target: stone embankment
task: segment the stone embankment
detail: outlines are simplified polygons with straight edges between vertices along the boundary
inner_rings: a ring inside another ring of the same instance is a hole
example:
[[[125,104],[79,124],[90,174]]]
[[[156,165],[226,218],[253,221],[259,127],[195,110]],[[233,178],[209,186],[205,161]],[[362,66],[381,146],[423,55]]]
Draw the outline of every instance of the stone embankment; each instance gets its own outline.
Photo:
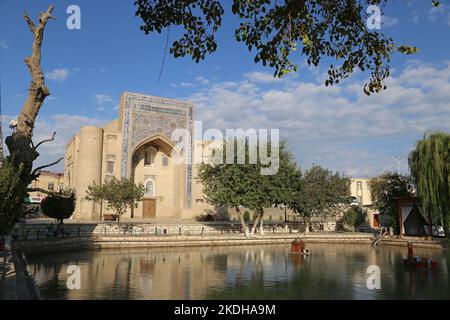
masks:
[[[265,236],[257,234],[250,238],[244,238],[240,224],[209,224],[205,223],[187,224],[124,224],[120,226],[114,223],[70,224],[65,225],[63,236],[55,237],[56,226],[49,224],[28,224],[17,225],[13,235],[16,243],[27,254],[34,254],[66,251],[70,250],[138,247],[143,248],[168,247],[213,246],[225,245],[230,246],[271,244],[287,244],[300,237],[311,243],[336,243],[363,244],[372,245],[375,239],[375,234],[369,233],[319,232],[306,233],[302,225],[286,224],[269,224],[265,226]],[[413,242],[416,247],[437,248],[442,248],[443,244],[439,241],[428,241],[415,238]],[[407,240],[396,237],[384,237],[378,245],[391,245],[406,246]]]
[[[369,234],[318,234],[308,235],[296,234],[258,235],[250,238],[246,238],[241,234],[229,235],[213,236],[209,235],[199,236],[163,236],[131,235],[102,235],[87,237],[71,237],[47,239],[28,241],[17,241],[26,254],[34,254],[56,252],[71,250],[90,249],[121,248],[145,248],[178,247],[209,246],[220,246],[224,245],[229,246],[255,245],[276,244],[289,244],[296,238],[301,237],[310,243],[335,243],[372,244],[372,236]]]
[[[238,223],[184,223],[176,224],[172,223],[168,224],[160,223],[156,224],[142,223],[123,223],[120,227],[115,223],[72,223],[64,225],[65,235],[73,237],[77,237],[118,234],[131,235],[156,235],[154,236],[165,235],[190,236],[197,235],[213,235],[238,234],[242,232],[242,226]],[[53,224],[33,223],[25,223],[23,224],[18,224],[13,232],[13,236],[22,240],[40,240],[49,238],[53,238],[57,227]],[[269,223],[264,225],[265,233],[280,234],[304,232],[305,228],[303,224],[283,223]],[[321,227],[321,231],[328,232],[336,231],[336,223],[323,223]]]

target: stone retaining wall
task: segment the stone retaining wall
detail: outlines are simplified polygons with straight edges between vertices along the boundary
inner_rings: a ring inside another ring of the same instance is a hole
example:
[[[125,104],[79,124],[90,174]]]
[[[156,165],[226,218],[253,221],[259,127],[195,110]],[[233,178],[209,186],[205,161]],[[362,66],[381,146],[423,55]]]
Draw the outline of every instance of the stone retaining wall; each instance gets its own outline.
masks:
[[[85,237],[101,235],[182,235],[190,236],[195,235],[209,235],[238,234],[242,232],[242,228],[240,224],[231,224],[227,223],[221,224],[216,223],[212,224],[182,224],[178,225],[170,224],[160,224],[156,225],[152,224],[123,224],[119,227],[116,223],[100,223],[96,224],[67,224],[63,226],[67,237]],[[17,225],[12,234],[15,239],[25,241],[32,240],[53,239],[56,228],[56,224],[40,224],[26,223]],[[305,232],[305,225],[302,223],[272,223],[263,225],[266,233],[284,234],[292,232]],[[320,225],[318,223],[313,225],[313,229],[329,232],[333,232],[339,229],[339,225],[334,222],[328,222]]]
[[[448,248],[448,241],[447,239],[439,240],[432,240],[434,241],[415,239],[409,239],[389,238],[383,238],[380,242],[381,245],[386,245],[399,246],[406,247],[408,240],[412,242],[414,247],[417,248],[442,249],[444,249]]]
[[[124,248],[138,248],[175,247],[237,245],[274,244],[288,244],[300,236],[310,243],[315,243],[315,242],[371,244],[373,240],[371,234],[306,234],[303,238],[303,234],[294,233],[290,234],[270,234],[263,236],[258,235],[247,239],[241,234],[229,235],[178,236],[130,235],[100,235],[88,237],[74,237],[20,241],[16,243],[29,255],[35,254],[87,249]]]

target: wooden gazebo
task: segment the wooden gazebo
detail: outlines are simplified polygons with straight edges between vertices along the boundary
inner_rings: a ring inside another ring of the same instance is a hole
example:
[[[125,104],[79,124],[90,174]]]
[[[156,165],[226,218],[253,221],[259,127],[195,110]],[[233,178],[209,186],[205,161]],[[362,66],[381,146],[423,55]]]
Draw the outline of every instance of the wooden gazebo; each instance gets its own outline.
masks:
[[[405,222],[412,221],[418,227],[416,234],[407,234],[413,236],[433,236],[433,223],[432,218],[430,213],[426,214],[424,213],[419,201],[417,197],[402,197],[400,198],[395,198],[396,203],[398,208],[398,212],[400,231],[400,237],[405,236],[407,231],[405,226]],[[420,233],[421,228],[423,228],[424,234]],[[427,226],[428,230],[425,230]],[[413,221],[415,219],[417,221]]]

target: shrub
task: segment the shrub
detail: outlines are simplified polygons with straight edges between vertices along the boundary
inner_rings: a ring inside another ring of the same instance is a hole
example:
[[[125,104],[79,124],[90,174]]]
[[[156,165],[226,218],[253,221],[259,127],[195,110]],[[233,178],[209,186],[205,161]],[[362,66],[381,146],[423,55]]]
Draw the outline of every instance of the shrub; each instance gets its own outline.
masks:
[[[279,219],[279,221],[284,221],[283,215],[282,217],[280,214]]]
[[[17,219],[20,215],[19,211],[22,200],[19,196],[20,192],[20,177],[22,169],[21,166],[19,169],[13,165],[9,159],[5,159],[0,156],[0,163],[1,161],[0,170],[0,238],[8,234],[13,228]]]
[[[243,215],[243,219],[245,222],[249,222],[250,220],[250,213],[247,211],[245,211]]]
[[[197,216],[196,219],[198,221],[209,222],[214,221],[216,220],[216,216],[215,214],[207,213],[209,214],[205,214]]]
[[[366,213],[359,207],[351,207],[344,215],[344,223],[351,231],[355,231],[365,222],[366,218]]]
[[[44,199],[41,203],[41,207],[42,211],[47,217],[57,220],[61,225],[65,219],[69,219],[72,215],[75,209],[75,197],[73,193],[67,198],[55,196],[50,196]]]

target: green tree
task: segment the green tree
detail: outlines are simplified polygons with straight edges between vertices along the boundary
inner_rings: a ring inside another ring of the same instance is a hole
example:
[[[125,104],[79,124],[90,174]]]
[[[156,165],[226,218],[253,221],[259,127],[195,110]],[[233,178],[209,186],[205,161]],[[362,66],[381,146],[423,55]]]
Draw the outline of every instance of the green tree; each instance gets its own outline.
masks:
[[[250,213],[246,210],[243,215],[243,219],[247,224],[250,220]]]
[[[326,85],[333,85],[352,74],[354,70],[369,71],[371,76],[363,90],[367,94],[378,92],[385,88],[384,79],[390,76],[390,60],[395,50],[409,55],[418,52],[417,48],[405,45],[397,46],[392,38],[385,36],[382,32],[369,29],[367,10],[370,4],[382,6],[391,1],[385,0],[282,0],[235,0],[231,1],[209,0],[169,1],[136,0],[134,4],[137,8],[136,14],[142,21],[141,30],[147,34],[155,31],[161,33],[164,28],[180,29],[181,37],[175,40],[170,47],[170,53],[175,57],[191,56],[197,63],[216,50],[218,46],[216,34],[222,24],[222,18],[225,12],[223,4],[231,5],[231,13],[237,17],[239,25],[235,31],[235,40],[244,43],[248,50],[255,52],[254,61],[274,68],[274,76],[281,77],[292,71],[297,71],[297,61],[301,55],[308,64],[317,66],[325,58],[337,64],[330,64]]]
[[[417,194],[423,206],[424,210],[432,215],[434,221],[440,221],[448,234],[450,230],[448,215],[450,215],[450,134],[442,132],[432,132],[425,135],[423,139],[417,142],[415,149],[411,153],[409,159],[409,164],[413,180],[417,188]]]
[[[343,221],[344,221],[345,226],[348,228],[353,232],[357,230],[366,220],[367,215],[363,210],[361,207],[351,207],[345,212]]]
[[[107,180],[100,186],[94,183],[94,184],[88,187],[86,199],[96,201],[106,201],[108,209],[115,211],[118,219],[118,223],[120,226],[120,218],[126,211],[128,207],[138,206],[137,202],[142,200],[146,189],[142,183],[136,185],[132,180],[124,178],[120,180],[114,177],[114,178]]]
[[[337,172],[336,173],[317,165],[315,165],[304,172],[301,181],[301,186],[298,190],[293,202],[289,205],[294,211],[302,216],[304,222],[309,223],[313,215],[320,215],[323,217],[334,212],[341,207],[350,202],[350,179]]]
[[[204,163],[199,166],[199,180],[201,180],[203,185],[203,191],[208,202],[217,207],[235,208],[237,214],[241,223],[246,237],[253,235],[259,223],[259,230],[263,235],[263,224],[264,208],[285,204],[291,201],[291,197],[295,194],[292,182],[299,180],[299,170],[293,159],[292,155],[287,148],[286,143],[282,142],[279,148],[279,168],[273,175],[263,175],[261,169],[268,167],[261,163],[259,156],[255,164],[249,161],[250,147],[248,141],[242,142],[245,146],[246,162],[238,165],[237,156],[237,151],[235,153],[234,163],[227,163],[225,158],[219,163],[214,163],[210,162]],[[241,213],[240,207],[244,207],[254,211],[256,215],[256,219],[250,232]],[[223,155],[227,155],[227,148],[234,145],[236,151],[238,150],[238,141],[234,140],[231,144],[223,143]],[[256,154],[259,154],[259,149],[257,149]],[[267,148],[271,149],[271,145]]]
[[[390,217],[392,226],[399,232],[398,213],[398,208],[396,204],[395,198],[410,197],[409,186],[411,183],[410,177],[405,176],[394,173],[388,172],[370,180],[369,185],[371,191],[371,195],[374,206],[381,213]]]
[[[7,235],[14,226],[16,221],[20,216],[17,204],[22,202],[21,194],[19,191],[21,187],[20,177],[22,169],[21,165],[17,171],[17,168],[9,159],[0,159],[0,234],[0,238]]]
[[[63,224],[65,219],[68,219],[72,216],[75,209],[75,197],[74,190],[66,189],[59,193],[51,195],[45,198],[41,203],[41,208],[43,213],[47,216],[54,219],[58,222],[58,232],[63,232]]]

